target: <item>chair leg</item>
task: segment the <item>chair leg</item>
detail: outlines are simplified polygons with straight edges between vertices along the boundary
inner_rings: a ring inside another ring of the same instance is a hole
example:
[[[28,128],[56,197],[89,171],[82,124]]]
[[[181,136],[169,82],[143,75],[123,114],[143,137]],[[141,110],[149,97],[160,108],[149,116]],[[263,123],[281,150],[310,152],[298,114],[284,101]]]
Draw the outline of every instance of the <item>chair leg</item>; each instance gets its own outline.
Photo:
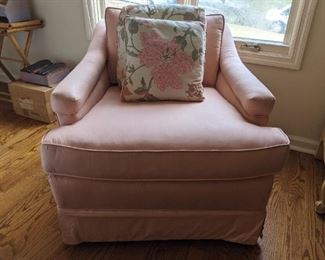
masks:
[[[321,188],[320,197],[320,201],[316,201],[315,205],[315,209],[318,214],[325,214],[325,181],[324,181]]]

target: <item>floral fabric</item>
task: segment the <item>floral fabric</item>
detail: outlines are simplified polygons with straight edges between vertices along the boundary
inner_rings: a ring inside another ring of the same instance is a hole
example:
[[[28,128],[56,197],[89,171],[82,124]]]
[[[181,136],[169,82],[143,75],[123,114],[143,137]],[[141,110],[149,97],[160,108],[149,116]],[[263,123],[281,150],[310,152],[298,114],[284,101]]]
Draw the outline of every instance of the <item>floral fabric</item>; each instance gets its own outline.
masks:
[[[146,100],[168,100],[201,101],[204,99],[202,82],[203,78],[203,71],[205,36],[204,25],[200,22],[190,21],[175,21],[156,19],[149,19],[137,17],[126,17],[125,24],[127,29],[126,36],[128,44],[126,54],[125,78],[122,81],[122,98],[127,101]]]
[[[126,36],[128,28],[125,25],[125,21],[126,17],[130,16],[147,18],[180,21],[201,21],[205,26],[205,13],[204,9],[197,7],[192,6],[176,5],[129,5],[122,8],[119,18],[118,29],[117,27],[118,38],[118,53],[117,74],[117,78],[120,83],[125,76],[126,54],[128,48],[129,42]]]

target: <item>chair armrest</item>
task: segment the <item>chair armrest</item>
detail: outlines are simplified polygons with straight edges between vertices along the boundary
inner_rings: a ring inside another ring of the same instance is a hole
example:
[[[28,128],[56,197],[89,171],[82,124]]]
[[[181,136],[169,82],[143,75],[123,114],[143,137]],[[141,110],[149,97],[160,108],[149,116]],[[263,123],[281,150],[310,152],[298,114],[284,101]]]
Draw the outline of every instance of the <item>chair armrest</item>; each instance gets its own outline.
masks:
[[[74,115],[80,112],[90,96],[94,92],[94,88],[98,85],[100,78],[106,75],[108,85],[108,74],[104,72],[107,58],[106,41],[106,30],[104,22],[100,22],[96,26],[92,40],[86,54],[81,61],[59,85],[54,90],[51,97],[51,103],[53,111],[59,115]],[[101,78],[102,84],[105,80]]]
[[[242,62],[239,57],[232,37],[229,28],[225,27],[221,52],[220,68],[223,79],[229,86],[241,106],[243,111],[245,111],[246,116],[253,117],[269,117],[275,102],[275,98],[269,90],[252,74]]]
[[[72,124],[78,121],[84,117],[91,109],[94,105],[96,105],[106,92],[108,87],[109,87],[109,80],[108,71],[107,67],[104,67],[100,77],[95,86],[87,98],[85,102],[78,112],[69,114],[63,113],[56,113],[58,121],[60,125],[65,125]]]
[[[269,116],[268,115],[262,116],[264,115],[255,115],[255,116],[250,114],[245,110],[237,96],[235,94],[233,90],[225,79],[224,75],[220,72],[218,75],[217,84],[216,83],[216,88],[221,95],[238,110],[245,119],[249,122],[258,125],[263,126],[267,125],[267,124],[269,120]]]

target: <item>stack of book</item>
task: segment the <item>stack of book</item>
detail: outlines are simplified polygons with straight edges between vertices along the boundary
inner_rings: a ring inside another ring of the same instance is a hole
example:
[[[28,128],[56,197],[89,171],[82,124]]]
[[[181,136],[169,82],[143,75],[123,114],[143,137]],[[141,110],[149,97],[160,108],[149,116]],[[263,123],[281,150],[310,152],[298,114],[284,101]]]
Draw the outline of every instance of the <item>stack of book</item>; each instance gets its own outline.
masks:
[[[63,79],[69,72],[69,70],[65,64],[61,62],[54,63],[46,59],[47,60],[42,60],[35,63],[22,69],[21,72],[21,80],[26,82],[44,86],[53,87]]]

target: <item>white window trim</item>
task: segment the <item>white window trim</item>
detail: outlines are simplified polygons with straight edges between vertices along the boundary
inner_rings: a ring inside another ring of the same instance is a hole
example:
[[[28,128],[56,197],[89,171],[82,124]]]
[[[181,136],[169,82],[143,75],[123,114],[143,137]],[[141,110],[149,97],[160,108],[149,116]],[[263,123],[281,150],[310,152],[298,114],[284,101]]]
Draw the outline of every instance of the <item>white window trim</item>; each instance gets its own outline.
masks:
[[[254,64],[298,70],[301,68],[302,60],[313,18],[316,8],[318,0],[293,0],[292,9],[296,10],[295,15],[290,15],[288,23],[286,36],[283,44],[274,42],[274,43],[236,38],[235,39],[237,49],[242,60],[246,63]],[[94,27],[98,21],[102,19],[105,8],[105,0],[83,0],[84,13],[87,38],[91,39]],[[197,3],[197,0],[178,0],[181,2],[190,2],[193,4]]]
[[[103,0],[83,0],[84,19],[85,23],[86,35],[88,40],[91,40],[93,32],[94,29],[97,23],[103,18],[105,9],[105,1]]]
[[[261,65],[291,69],[296,70],[300,69],[312,22],[317,3],[318,0],[293,0],[293,8],[297,8],[296,16],[292,17],[288,24],[288,30],[292,30],[291,32],[285,35],[291,35],[291,39],[285,39],[286,44],[276,44],[278,43],[271,44],[268,42],[257,42],[240,39],[235,39],[237,48],[240,56],[245,63],[257,64]],[[249,48],[243,46],[248,43]],[[255,51],[256,49],[260,49],[259,51]]]

